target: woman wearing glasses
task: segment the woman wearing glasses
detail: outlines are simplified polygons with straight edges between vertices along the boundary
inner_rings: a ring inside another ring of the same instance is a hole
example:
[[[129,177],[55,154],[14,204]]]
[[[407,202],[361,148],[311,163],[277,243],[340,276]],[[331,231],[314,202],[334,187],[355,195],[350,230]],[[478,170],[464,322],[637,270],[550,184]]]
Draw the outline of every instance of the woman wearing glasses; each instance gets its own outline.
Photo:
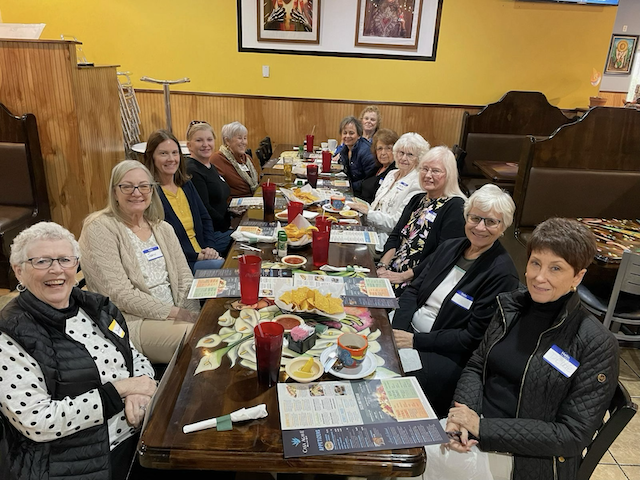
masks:
[[[405,207],[414,195],[422,192],[417,169],[419,159],[425,156],[429,150],[429,144],[422,136],[416,133],[406,133],[399,138],[393,147],[393,152],[389,152],[390,156],[395,157],[397,169],[390,172],[383,180],[371,204],[359,202],[350,202],[349,206],[356,211],[366,214],[366,224],[375,227],[378,237],[378,243],[375,247],[380,256],[389,234],[397,223]],[[382,143],[378,140],[378,145]],[[384,153],[386,155],[386,145]]]
[[[393,285],[396,296],[400,295],[413,278],[419,276],[423,268],[423,261],[430,254],[445,240],[464,236],[464,223],[463,208],[466,198],[458,186],[458,175],[454,154],[446,147],[435,147],[420,159],[418,166],[418,176],[421,188],[425,193],[417,194],[410,199],[384,246],[382,258],[378,264],[378,277],[388,278]]]
[[[371,148],[376,160],[375,168],[368,178],[363,180],[361,187],[361,193],[359,198],[369,203],[373,202],[379,188],[388,174],[396,168],[393,152],[393,147],[398,139],[397,133],[389,129],[381,129],[374,135]]]
[[[59,225],[51,222],[40,222],[21,232],[12,242],[10,262],[18,280],[19,294],[0,313],[0,398],[0,421],[4,424],[3,453],[0,457],[0,478],[26,480],[48,478],[71,479],[86,478],[90,471],[93,478],[125,480],[135,452],[137,431],[156,387],[152,365],[131,343],[128,327],[120,311],[104,296],[75,288],[75,279],[80,253],[78,244],[71,233]]]
[[[516,206],[510,196],[494,185],[488,184],[476,191],[465,203],[465,237],[449,240],[441,244],[426,260],[421,273],[408,287],[399,299],[400,306],[393,317],[394,337],[398,348],[414,348],[419,352],[422,366],[416,375],[436,412],[439,416],[445,416],[451,403],[457,381],[470,356],[478,346],[497,307],[496,296],[500,293],[515,290],[519,283],[517,272],[512,260],[498,239],[512,222]]]
[[[109,297],[122,312],[127,322],[133,344],[154,363],[168,363],[185,333],[189,333],[199,313],[199,305],[197,301],[186,299],[193,277],[173,228],[163,220],[164,212],[160,199],[154,191],[154,183],[152,175],[142,163],[132,160],[126,160],[113,167],[108,194],[108,204],[104,209],[86,217],[79,243],[82,254],[82,268],[89,289]]]

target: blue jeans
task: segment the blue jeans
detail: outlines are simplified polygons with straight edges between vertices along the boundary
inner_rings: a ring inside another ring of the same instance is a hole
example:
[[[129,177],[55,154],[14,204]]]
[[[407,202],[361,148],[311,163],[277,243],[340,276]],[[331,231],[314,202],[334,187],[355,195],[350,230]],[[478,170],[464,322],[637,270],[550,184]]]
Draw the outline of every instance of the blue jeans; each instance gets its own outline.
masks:
[[[230,248],[232,241],[231,234],[234,230],[229,230],[225,231],[218,231],[214,232],[214,244],[209,246],[219,252],[220,256],[226,256]]]
[[[214,259],[197,261],[196,260],[194,267],[194,271],[204,269],[220,269],[224,263],[225,259],[223,258]]]

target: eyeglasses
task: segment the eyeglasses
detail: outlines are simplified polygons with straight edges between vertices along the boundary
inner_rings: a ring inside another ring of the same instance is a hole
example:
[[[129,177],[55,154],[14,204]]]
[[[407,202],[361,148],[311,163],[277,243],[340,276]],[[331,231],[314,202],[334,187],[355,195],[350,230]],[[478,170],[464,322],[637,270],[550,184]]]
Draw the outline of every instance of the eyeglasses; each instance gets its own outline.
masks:
[[[439,177],[445,174],[444,170],[429,168],[431,167],[424,167],[419,170],[423,174],[427,174],[430,172],[433,177]]]
[[[393,146],[378,146],[376,149],[377,152],[387,151],[391,151],[393,150]]]
[[[126,184],[121,184],[117,185],[122,193],[126,195],[132,195],[136,188],[142,195],[148,194],[152,191],[153,184],[147,183],[145,184],[136,185]]]
[[[402,158],[404,155],[407,159],[412,160],[415,156],[415,154],[409,152],[405,152],[400,150],[396,152],[396,154],[398,158]]]
[[[32,267],[39,270],[43,270],[47,269],[51,267],[54,261],[58,261],[61,268],[65,269],[69,269],[77,266],[79,261],[79,257],[75,256],[65,256],[63,257],[54,258],[46,257],[35,257],[27,259],[26,262],[30,263]]]
[[[501,222],[501,220],[493,218],[482,217],[477,215],[473,215],[469,214],[467,217],[467,221],[473,225],[479,225],[483,220],[486,228],[494,228],[498,226]]]

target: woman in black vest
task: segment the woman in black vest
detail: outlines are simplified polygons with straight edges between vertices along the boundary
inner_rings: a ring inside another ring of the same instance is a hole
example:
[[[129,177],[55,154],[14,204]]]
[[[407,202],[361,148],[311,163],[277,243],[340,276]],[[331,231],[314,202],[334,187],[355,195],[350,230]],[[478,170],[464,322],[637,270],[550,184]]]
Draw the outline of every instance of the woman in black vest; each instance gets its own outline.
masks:
[[[156,386],[152,365],[131,344],[126,323],[121,313],[106,297],[74,288],[80,248],[71,233],[56,223],[41,222],[20,233],[12,243],[10,262],[18,280],[19,295],[0,312],[0,414],[5,427],[0,450],[0,475],[1,479],[81,478],[91,480],[125,480],[135,452],[136,435]]]

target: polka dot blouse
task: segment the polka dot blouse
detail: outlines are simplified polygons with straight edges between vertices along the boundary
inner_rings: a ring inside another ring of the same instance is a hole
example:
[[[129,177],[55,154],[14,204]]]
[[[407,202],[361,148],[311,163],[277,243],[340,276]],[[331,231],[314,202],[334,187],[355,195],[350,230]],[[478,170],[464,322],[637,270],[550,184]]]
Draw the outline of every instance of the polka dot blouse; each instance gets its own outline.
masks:
[[[73,398],[67,397],[60,400],[53,400],[48,392],[42,371],[34,359],[9,336],[0,332],[0,410],[16,429],[33,441],[44,442],[63,437],[104,422],[102,401],[99,393],[95,388]],[[113,382],[130,377],[125,365],[124,357],[83,310],[79,309],[77,315],[66,320],[65,333],[78,342],[83,344],[92,357],[100,373],[102,383]],[[123,411],[107,420],[111,450],[132,435],[136,430],[128,424]],[[150,362],[130,344],[133,358],[134,376],[147,375],[153,379],[154,373]]]

